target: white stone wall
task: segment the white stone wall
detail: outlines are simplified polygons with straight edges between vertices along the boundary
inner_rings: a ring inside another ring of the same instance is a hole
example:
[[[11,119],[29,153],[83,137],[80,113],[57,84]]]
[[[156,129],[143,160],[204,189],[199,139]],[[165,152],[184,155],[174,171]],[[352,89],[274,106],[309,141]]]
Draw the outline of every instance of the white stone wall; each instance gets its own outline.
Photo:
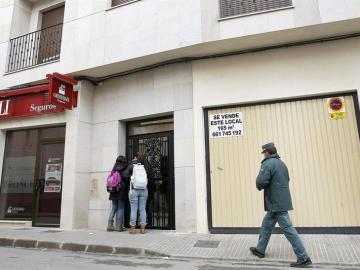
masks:
[[[28,1],[24,0],[15,0],[14,3],[14,8],[12,20],[11,31],[10,38],[14,38],[28,33],[30,29],[29,28],[29,24],[31,13],[31,5]]]
[[[220,19],[218,1],[201,0],[202,16],[202,38],[203,42],[225,39],[276,31],[313,25],[357,18],[360,16],[360,2],[357,0],[292,0],[294,8],[270,12],[266,12],[252,15],[239,17],[221,21],[217,21]]]
[[[95,91],[94,104],[92,138],[92,162],[91,185],[89,208],[89,228],[105,229],[110,208],[110,204],[105,187],[106,177],[119,154],[125,154],[126,132],[125,123],[134,119],[154,117],[165,115],[174,115],[175,186],[176,226],[177,231],[196,231],[195,198],[193,125],[192,80],[192,73],[191,64],[179,64],[164,67],[107,81],[101,86],[97,87]]]
[[[189,0],[174,0],[170,1],[156,0],[141,0],[128,5],[110,9],[110,1],[89,0],[85,1],[77,0],[66,0],[65,5],[65,12],[60,63],[52,63],[42,67],[38,67],[4,76],[0,81],[0,89],[32,81],[42,80],[46,74],[55,70],[62,73],[67,74],[98,67],[118,62],[188,46],[201,42],[200,7],[199,0],[192,0],[189,5]],[[40,12],[45,9],[59,4],[62,0],[43,0],[32,5],[29,31],[34,31],[38,29],[41,18]],[[0,61],[0,79],[5,71],[5,63]],[[0,55],[7,55],[7,45],[0,51]]]
[[[0,25],[4,31],[0,31],[0,89],[28,82],[42,80],[46,74],[55,70],[66,74],[76,73],[78,75],[91,74],[95,76],[105,75],[141,66],[179,57],[190,54],[201,55],[213,47],[217,51],[225,52],[231,50],[225,43],[231,38],[243,38],[260,36],[256,39],[251,39],[246,47],[255,47],[266,38],[268,44],[290,41],[294,37],[291,30],[302,27],[314,27],[314,31],[306,36],[299,35],[297,40],[313,38],[335,34],[330,32],[325,32],[318,28],[318,24],[332,22],[339,22],[360,17],[360,5],[358,0],[293,0],[294,8],[264,13],[227,20],[219,21],[219,9],[217,0],[143,0],[127,5],[114,8],[110,8],[110,1],[86,0],[66,0],[62,45],[60,62],[51,64],[4,76],[7,53],[7,43],[9,36],[20,35],[26,30],[31,32],[39,29],[42,11],[59,4],[64,0],[47,0],[39,1],[31,5],[31,14],[29,14],[29,1],[21,0],[0,0]],[[274,40],[265,34],[273,33],[285,30],[282,41]],[[334,32],[341,34],[347,31],[353,32],[346,27],[339,29],[333,26]],[[197,46],[196,50],[191,50],[190,46]],[[217,42],[213,44],[206,44],[210,41]]]
[[[64,162],[64,175],[63,173],[64,183],[62,196],[61,215],[61,228],[66,229],[87,228],[88,224],[88,207],[91,179],[91,159],[92,153],[91,149],[92,131],[92,116],[94,89],[93,85],[87,82],[82,81],[80,84],[78,107],[72,111],[71,117],[67,118],[66,127],[65,149]]]
[[[333,21],[348,20],[346,19],[358,18],[360,15],[360,2],[357,0],[343,0],[340,2],[336,0],[318,0],[319,10],[320,8],[321,22],[324,23]]]
[[[206,195],[205,140],[203,107],[258,102],[288,98],[314,96],[347,91],[356,90],[360,93],[360,79],[359,75],[360,67],[360,37],[350,39],[319,44],[273,50],[252,54],[247,54],[204,61],[193,62],[194,93],[195,161],[196,194],[197,202],[197,232],[208,232]]]

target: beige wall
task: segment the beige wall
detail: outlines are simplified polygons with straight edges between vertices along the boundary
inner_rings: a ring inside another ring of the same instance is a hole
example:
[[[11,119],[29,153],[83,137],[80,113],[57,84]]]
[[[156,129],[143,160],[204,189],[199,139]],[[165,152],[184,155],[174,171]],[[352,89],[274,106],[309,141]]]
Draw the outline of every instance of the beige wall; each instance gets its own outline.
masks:
[[[194,90],[195,162],[196,191],[197,195],[197,227],[199,232],[207,232],[206,176],[205,161],[205,139],[203,107],[247,103],[293,97],[309,96],[340,92],[349,90],[360,89],[360,79],[358,75],[360,68],[360,50],[360,38],[297,47],[272,50],[259,53],[242,55],[202,61],[193,62]],[[258,167],[253,169],[257,171]]]

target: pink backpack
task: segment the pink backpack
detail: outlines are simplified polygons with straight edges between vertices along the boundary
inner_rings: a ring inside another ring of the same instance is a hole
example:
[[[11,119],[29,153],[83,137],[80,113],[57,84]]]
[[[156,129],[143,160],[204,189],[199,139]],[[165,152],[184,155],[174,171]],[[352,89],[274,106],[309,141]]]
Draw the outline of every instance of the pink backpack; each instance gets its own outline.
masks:
[[[121,180],[122,180],[121,177],[120,173],[117,171],[112,171],[107,178],[107,191],[110,192],[118,192],[120,190]]]

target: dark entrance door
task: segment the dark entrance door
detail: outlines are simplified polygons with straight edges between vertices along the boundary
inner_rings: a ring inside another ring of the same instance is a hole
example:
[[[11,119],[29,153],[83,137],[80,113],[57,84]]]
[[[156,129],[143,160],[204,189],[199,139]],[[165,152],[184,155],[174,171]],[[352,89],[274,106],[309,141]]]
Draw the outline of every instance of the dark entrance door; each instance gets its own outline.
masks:
[[[137,152],[143,152],[151,168],[148,177],[148,187],[149,195],[147,203],[147,208],[148,228],[157,229],[175,229],[175,205],[174,176],[174,165],[173,132],[171,131],[158,133],[132,136],[128,136],[127,147],[127,155],[130,161]],[[127,221],[126,224],[128,224],[130,209],[128,204],[125,217]]]
[[[62,185],[63,181],[62,177],[64,153],[65,131],[65,126],[9,131],[7,132],[0,193],[0,219],[11,220],[30,220],[34,226],[59,226],[60,222],[61,197]]]
[[[40,143],[40,152],[37,179],[35,179],[35,186],[34,199],[35,205],[34,210],[35,210],[33,222],[34,226],[60,226],[61,199],[63,167],[64,151],[64,142],[54,142],[44,142]]]

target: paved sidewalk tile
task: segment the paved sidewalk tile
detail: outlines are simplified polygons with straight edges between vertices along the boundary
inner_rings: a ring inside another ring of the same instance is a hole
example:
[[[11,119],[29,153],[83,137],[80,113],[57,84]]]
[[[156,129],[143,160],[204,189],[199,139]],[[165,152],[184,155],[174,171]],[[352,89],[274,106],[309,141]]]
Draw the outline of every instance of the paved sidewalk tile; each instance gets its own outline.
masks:
[[[32,241],[36,240],[39,247],[44,247],[44,242],[50,247],[55,247],[58,245],[50,243],[61,243],[63,248],[80,247],[82,251],[87,247],[88,252],[120,253],[123,251],[139,254],[148,255],[201,258],[226,259],[232,260],[255,261],[259,260],[251,255],[248,248],[256,244],[258,235],[218,235],[187,233],[179,233],[171,231],[156,231],[148,230],[145,235],[138,234],[132,235],[126,232],[111,232],[91,230],[79,230],[63,231],[55,229],[43,228],[33,228],[24,230],[16,228],[0,228],[0,238],[6,244],[12,243],[10,239],[17,240],[13,243],[31,243],[31,247],[34,245]],[[310,256],[315,263],[327,263],[360,264],[360,235],[301,235]],[[292,248],[283,235],[273,235],[270,241],[265,260],[284,262],[292,261],[296,260]],[[199,240],[206,241],[206,242],[198,242]]]

